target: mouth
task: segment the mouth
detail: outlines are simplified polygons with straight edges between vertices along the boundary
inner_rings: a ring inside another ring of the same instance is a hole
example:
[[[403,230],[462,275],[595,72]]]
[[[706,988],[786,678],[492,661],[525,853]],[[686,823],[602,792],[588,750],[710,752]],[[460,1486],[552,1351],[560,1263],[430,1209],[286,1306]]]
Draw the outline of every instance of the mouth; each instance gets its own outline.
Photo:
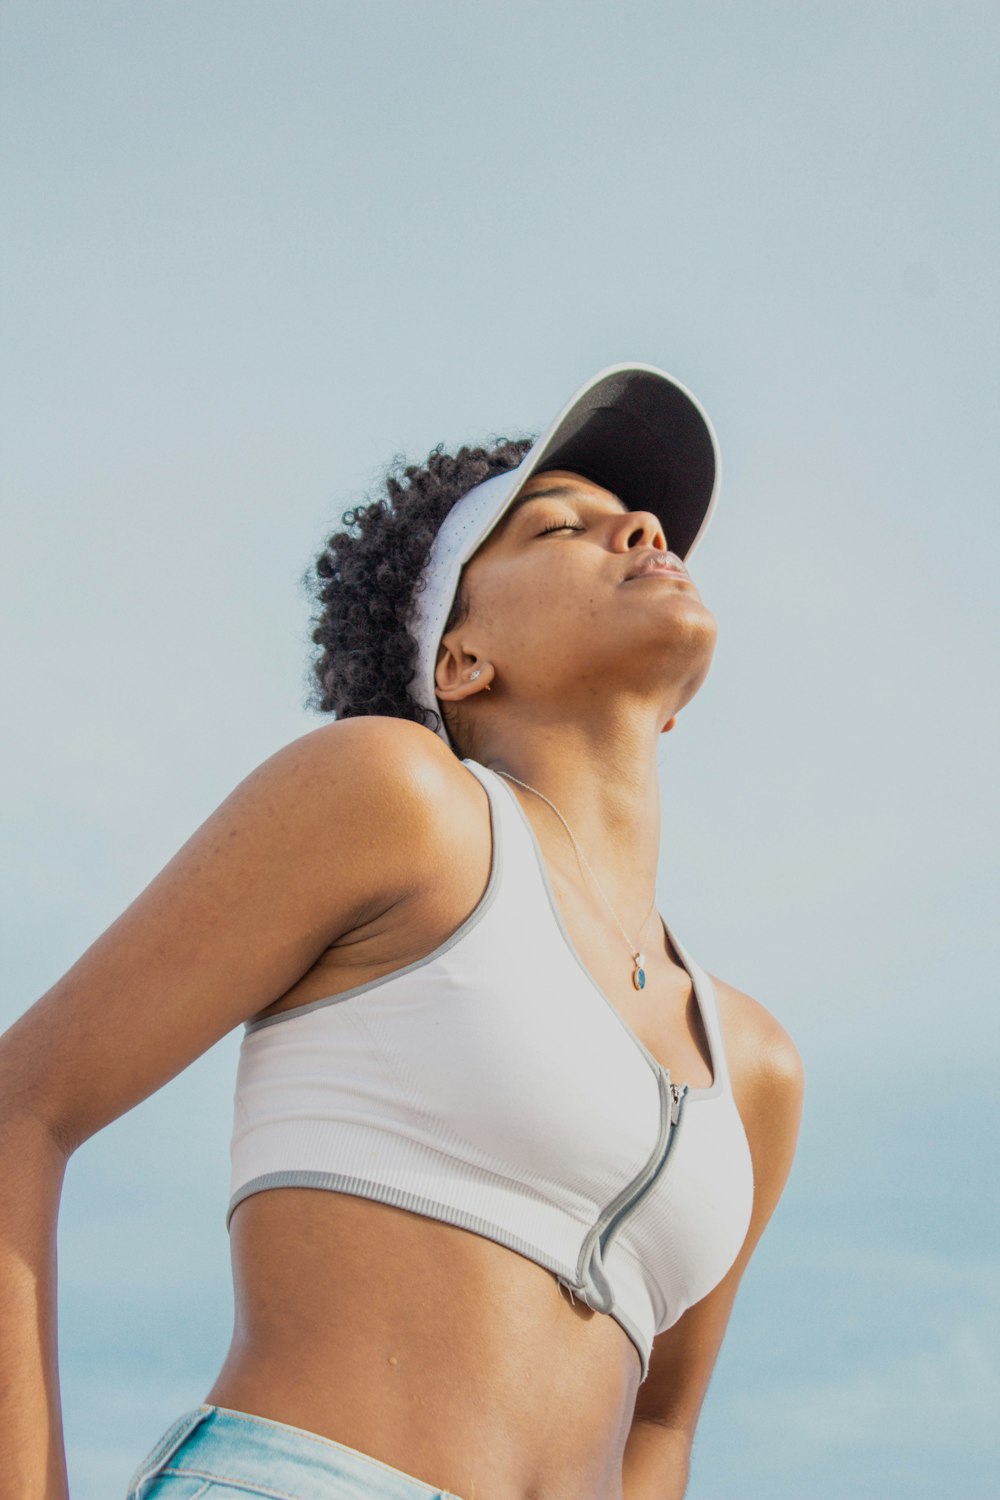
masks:
[[[663,549],[649,549],[634,567],[632,572],[627,575],[625,581],[652,576],[662,576],[680,579],[687,582],[691,582],[686,566],[677,554]]]
[[[632,576],[624,581],[638,581],[653,578],[659,578],[682,582],[690,584],[691,580],[689,576],[678,569],[661,566],[649,568]]]

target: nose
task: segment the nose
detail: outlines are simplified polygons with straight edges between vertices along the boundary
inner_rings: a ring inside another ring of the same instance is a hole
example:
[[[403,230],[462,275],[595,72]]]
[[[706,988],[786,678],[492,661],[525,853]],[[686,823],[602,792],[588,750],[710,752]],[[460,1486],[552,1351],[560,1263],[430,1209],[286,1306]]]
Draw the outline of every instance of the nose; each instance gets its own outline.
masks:
[[[668,551],[667,539],[661,521],[654,513],[647,511],[634,511],[622,516],[621,532],[626,536],[626,550],[632,550],[638,547],[653,547],[663,551]]]

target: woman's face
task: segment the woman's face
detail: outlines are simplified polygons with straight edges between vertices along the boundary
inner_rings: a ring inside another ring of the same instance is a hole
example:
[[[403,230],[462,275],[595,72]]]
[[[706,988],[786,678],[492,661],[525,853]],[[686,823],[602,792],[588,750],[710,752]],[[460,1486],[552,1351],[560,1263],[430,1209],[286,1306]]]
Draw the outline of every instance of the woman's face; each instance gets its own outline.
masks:
[[[496,680],[513,705],[551,706],[598,715],[610,696],[631,695],[657,710],[662,701],[662,723],[693,696],[707,674],[715,644],[716,623],[692,579],[671,574],[629,579],[629,574],[650,554],[668,552],[671,544],[654,512],[629,510],[614,493],[567,469],[534,474],[462,572],[462,582],[470,607],[465,621],[444,635],[436,676],[445,702],[463,699],[470,672],[489,663],[493,673],[481,671],[481,680]],[[484,685],[480,679],[469,687],[470,694]]]

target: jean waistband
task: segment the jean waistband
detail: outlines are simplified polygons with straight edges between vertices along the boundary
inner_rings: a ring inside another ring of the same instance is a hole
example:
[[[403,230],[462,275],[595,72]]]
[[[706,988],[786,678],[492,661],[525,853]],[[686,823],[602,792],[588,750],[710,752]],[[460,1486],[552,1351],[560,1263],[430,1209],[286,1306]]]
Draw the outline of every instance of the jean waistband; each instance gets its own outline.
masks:
[[[274,1496],[278,1500],[439,1500],[459,1500],[450,1493],[342,1443],[275,1420],[204,1403],[180,1417],[161,1438],[133,1476],[126,1500],[143,1500],[156,1477],[176,1472],[246,1487],[255,1495]]]

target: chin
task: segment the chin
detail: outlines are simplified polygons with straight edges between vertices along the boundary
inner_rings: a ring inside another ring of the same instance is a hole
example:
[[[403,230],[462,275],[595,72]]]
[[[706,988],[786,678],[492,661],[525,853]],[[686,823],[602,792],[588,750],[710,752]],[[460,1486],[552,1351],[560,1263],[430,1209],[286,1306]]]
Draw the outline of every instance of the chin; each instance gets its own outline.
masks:
[[[686,655],[692,663],[704,661],[706,671],[713,655],[717,639],[717,622],[712,612],[693,597],[689,602],[692,607],[672,615],[671,645],[677,652]]]

